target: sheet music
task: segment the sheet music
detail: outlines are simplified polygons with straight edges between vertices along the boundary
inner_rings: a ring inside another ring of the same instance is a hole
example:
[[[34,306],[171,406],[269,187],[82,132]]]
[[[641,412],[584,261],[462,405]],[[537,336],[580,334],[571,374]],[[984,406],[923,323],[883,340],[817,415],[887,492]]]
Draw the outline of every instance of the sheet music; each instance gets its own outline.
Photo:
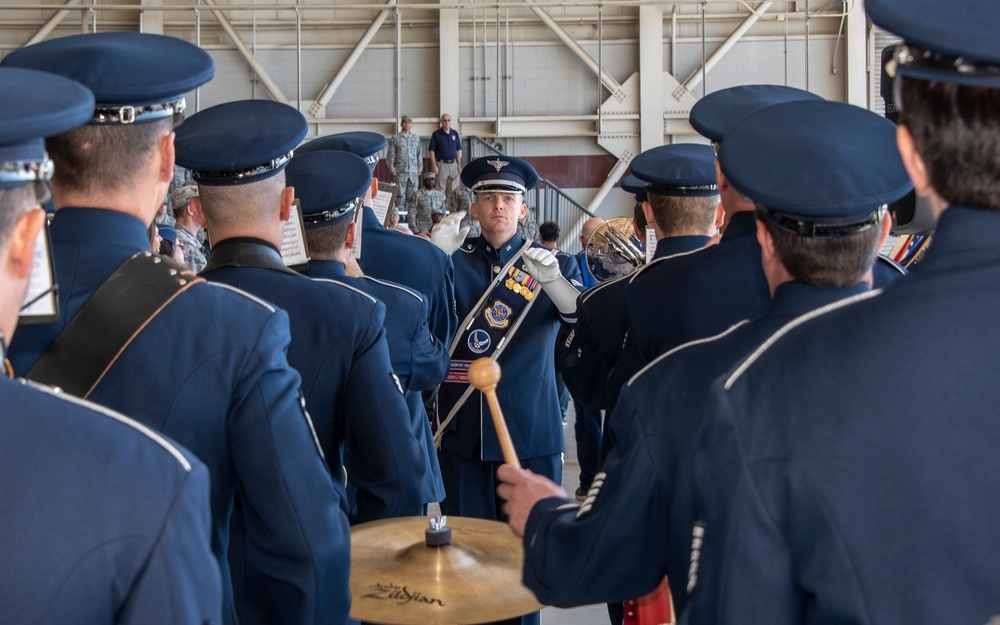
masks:
[[[55,289],[55,283],[51,260],[51,250],[49,245],[48,224],[39,231],[35,246],[33,264],[28,289],[22,305],[35,301],[20,312],[20,323],[41,323],[55,321],[58,317],[58,301]]]
[[[282,259],[285,265],[290,267],[304,265],[310,260],[307,242],[305,236],[304,227],[299,200],[295,199],[292,204],[290,218],[285,222],[283,232],[281,250]]]
[[[651,262],[655,253],[657,241],[655,229],[651,227],[646,228],[645,246],[646,262],[647,264]]]

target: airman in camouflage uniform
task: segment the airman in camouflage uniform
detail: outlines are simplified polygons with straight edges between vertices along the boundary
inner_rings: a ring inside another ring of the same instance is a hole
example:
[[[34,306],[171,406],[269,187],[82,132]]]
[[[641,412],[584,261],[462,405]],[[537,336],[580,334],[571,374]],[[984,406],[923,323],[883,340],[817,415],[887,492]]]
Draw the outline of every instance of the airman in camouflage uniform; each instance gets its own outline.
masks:
[[[414,205],[414,209],[408,213],[407,221],[413,234],[429,233],[433,224],[431,216],[433,211],[437,209],[444,211],[445,201],[445,196],[443,192],[435,188],[436,175],[432,172],[424,172],[423,177],[423,185],[416,193]]]
[[[404,115],[401,119],[401,131],[389,138],[387,148],[386,161],[389,167],[392,181],[398,184],[399,188],[397,206],[401,212],[406,211],[408,216],[407,221],[412,226],[409,215],[413,200],[419,186],[418,177],[422,169],[422,149],[420,137],[415,134],[411,133],[412,119]]]

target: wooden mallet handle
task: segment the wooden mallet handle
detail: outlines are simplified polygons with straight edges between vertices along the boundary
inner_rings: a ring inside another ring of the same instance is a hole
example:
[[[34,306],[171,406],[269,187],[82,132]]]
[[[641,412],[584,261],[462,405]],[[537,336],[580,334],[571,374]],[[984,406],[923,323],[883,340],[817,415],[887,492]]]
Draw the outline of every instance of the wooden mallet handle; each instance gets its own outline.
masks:
[[[468,371],[469,378],[474,387],[480,391],[486,396],[494,425],[501,447],[505,462],[517,468],[521,468],[500,407],[495,390],[501,377],[501,367],[497,362],[489,358],[479,358],[472,363]]]

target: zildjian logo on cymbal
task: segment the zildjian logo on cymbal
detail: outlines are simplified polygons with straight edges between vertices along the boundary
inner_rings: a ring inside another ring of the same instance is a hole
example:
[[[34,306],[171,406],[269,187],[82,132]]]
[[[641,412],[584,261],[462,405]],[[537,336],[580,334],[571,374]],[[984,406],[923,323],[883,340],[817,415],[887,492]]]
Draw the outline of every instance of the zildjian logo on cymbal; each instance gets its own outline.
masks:
[[[409,590],[406,586],[400,586],[391,582],[386,584],[381,583],[377,583],[371,586],[371,591],[367,594],[363,595],[364,598],[370,598],[382,600],[396,600],[398,605],[403,605],[414,601],[419,603],[434,604],[444,607],[444,604],[442,600],[425,596],[419,591],[414,592]]]

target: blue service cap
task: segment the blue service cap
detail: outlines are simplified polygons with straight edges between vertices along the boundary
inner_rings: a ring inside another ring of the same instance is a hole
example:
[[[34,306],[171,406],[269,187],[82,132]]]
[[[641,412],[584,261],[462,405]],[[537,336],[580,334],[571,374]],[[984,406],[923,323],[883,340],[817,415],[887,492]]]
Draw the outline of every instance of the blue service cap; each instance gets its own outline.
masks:
[[[883,117],[850,104],[822,101],[798,101],[769,107],[745,117],[728,133],[720,151],[720,162],[730,184],[764,209],[772,223],[803,237],[832,237],[849,235],[877,222],[887,204],[904,196],[912,187],[896,147],[896,126]]]
[[[994,0],[966,0],[950,2],[935,0],[866,0],[865,8],[874,24],[903,38],[905,43],[898,47],[894,58],[886,68],[891,76],[899,75],[925,80],[993,88],[1000,88],[1000,49],[996,42],[997,26],[1000,22],[1000,5]]]
[[[633,175],[629,174],[620,183],[622,190],[635,195],[636,201],[641,202],[646,201],[648,197],[646,189],[645,183],[637,178]]]
[[[157,227],[159,235],[162,239],[176,245],[177,239],[177,233],[175,228],[167,224],[158,224]]]
[[[303,154],[299,153],[291,161],[286,170],[286,183],[295,189],[295,196],[299,201],[305,227],[311,229],[338,223],[353,215],[357,205],[357,201],[371,184],[372,178],[371,170],[362,158],[350,152],[329,150],[319,150]]]
[[[804,90],[776,85],[746,85],[724,89],[705,95],[692,108],[689,117],[690,125],[700,134],[717,144],[722,142],[723,138],[738,121],[747,115],[769,106],[792,101],[805,100],[821,100],[821,97]]]
[[[235,185],[260,181],[274,175],[283,169],[291,158],[293,150],[307,133],[308,125],[304,116],[292,106],[268,100],[245,100],[216,105],[191,116],[176,132],[175,147],[177,164],[191,170],[193,179],[200,184],[211,186]]]
[[[320,150],[349,152],[365,160],[372,171],[378,162],[378,153],[387,147],[387,141],[385,137],[377,133],[364,131],[356,131],[335,134],[317,138],[302,145],[297,150],[299,154]]]
[[[534,187],[538,179],[538,174],[530,164],[520,159],[508,156],[495,155],[477,158],[469,162],[461,171],[461,181],[474,192],[489,191],[514,192],[524,193]]]
[[[634,158],[630,165],[631,174],[643,182],[649,194],[680,197],[706,197],[718,195],[718,191],[714,151],[710,146],[698,144],[674,144],[657,147],[646,151]]]
[[[78,83],[63,77],[37,71],[0,67],[0,141],[0,188],[15,188],[31,182],[48,180],[52,173],[52,165],[45,152],[43,138],[64,132],[86,123],[93,113],[94,99],[90,91]]]
[[[204,50],[180,39],[165,36],[127,32],[109,32],[64,37],[35,44],[13,52],[3,59],[2,65],[52,72],[80,82],[92,91],[97,101],[90,124],[126,124],[147,122],[182,114],[185,107],[183,94],[209,81],[214,75],[214,61]]]

